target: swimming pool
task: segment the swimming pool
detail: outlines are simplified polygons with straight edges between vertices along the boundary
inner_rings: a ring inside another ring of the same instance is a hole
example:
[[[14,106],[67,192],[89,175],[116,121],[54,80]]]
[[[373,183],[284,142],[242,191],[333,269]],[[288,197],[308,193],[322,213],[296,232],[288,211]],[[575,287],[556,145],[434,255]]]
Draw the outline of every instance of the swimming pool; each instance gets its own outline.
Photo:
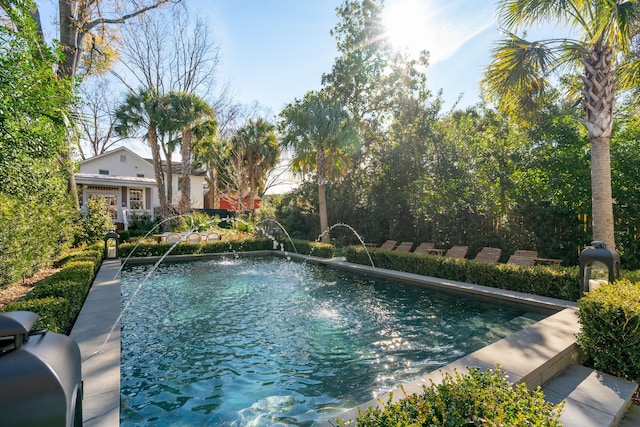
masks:
[[[121,393],[121,425],[187,426],[196,425],[311,426],[394,387],[430,372],[532,323],[534,318],[513,307],[474,301],[461,296],[364,276],[320,266],[269,258],[217,259],[190,263],[164,264],[140,287],[151,265],[129,267],[122,273],[122,292],[124,303],[140,288],[122,318]]]

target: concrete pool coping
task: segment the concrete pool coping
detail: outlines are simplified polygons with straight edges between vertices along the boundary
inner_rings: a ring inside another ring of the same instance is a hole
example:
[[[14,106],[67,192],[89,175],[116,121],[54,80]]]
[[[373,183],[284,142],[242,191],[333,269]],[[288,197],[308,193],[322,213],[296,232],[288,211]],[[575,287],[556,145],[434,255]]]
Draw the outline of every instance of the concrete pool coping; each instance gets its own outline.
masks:
[[[566,301],[435,278],[352,264],[340,259],[325,259],[275,251],[258,251],[250,253],[236,253],[168,256],[164,259],[169,262],[199,260],[225,256],[257,256],[272,255],[289,257],[367,274],[374,274],[431,287],[469,293],[484,298],[496,299],[534,307],[556,313],[506,338],[479,350],[404,386],[406,393],[421,391],[423,385],[442,378],[444,372],[450,372],[455,368],[461,371],[469,366],[477,366],[483,369],[494,368],[498,362],[501,368],[507,372],[511,381],[525,381],[530,388],[545,384],[573,364],[581,361],[582,355],[575,341],[575,335],[579,330],[576,303]],[[79,345],[82,357],[82,370],[84,385],[83,416],[84,426],[118,426],[120,421],[120,317],[121,301],[119,269],[123,260],[114,259],[103,262],[70,335]],[[161,257],[148,257],[143,259],[129,259],[126,263],[156,263]],[[356,418],[358,410],[352,409],[338,416],[342,419]],[[615,383],[614,388],[626,390],[632,386]],[[627,404],[620,416],[620,410],[610,416],[620,418],[626,411]],[[375,399],[360,406],[378,405]],[[320,426],[333,426],[329,420]],[[377,398],[385,402],[388,398],[384,395]]]

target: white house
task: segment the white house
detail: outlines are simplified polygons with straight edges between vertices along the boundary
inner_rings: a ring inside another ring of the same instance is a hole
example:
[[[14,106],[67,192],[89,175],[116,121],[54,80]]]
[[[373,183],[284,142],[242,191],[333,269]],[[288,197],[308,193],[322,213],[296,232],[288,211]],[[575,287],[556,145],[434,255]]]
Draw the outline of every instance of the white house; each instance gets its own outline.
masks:
[[[75,175],[76,183],[81,193],[81,205],[85,206],[90,197],[95,196],[104,198],[111,213],[113,222],[119,228],[127,229],[129,222],[133,215],[139,216],[145,214],[155,218],[159,204],[159,199],[152,160],[143,158],[126,147],[120,147],[83,161],[80,165],[80,171]],[[204,198],[204,171],[195,171],[191,177],[191,199],[192,209],[202,209]],[[174,162],[172,166],[173,176],[172,185],[173,193],[172,202],[174,206],[178,204],[181,192],[181,179],[180,164]]]

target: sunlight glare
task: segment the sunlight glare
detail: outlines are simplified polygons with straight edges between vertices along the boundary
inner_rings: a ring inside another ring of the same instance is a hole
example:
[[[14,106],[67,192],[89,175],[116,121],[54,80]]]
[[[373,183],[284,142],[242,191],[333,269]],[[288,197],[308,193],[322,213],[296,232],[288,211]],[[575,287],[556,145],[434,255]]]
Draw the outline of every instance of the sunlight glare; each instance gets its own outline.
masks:
[[[382,22],[386,29],[386,33],[389,40],[394,49],[399,50],[406,50],[411,56],[417,56],[423,50],[428,50],[427,44],[434,44],[433,20],[430,17],[424,0],[389,0],[382,13]]]

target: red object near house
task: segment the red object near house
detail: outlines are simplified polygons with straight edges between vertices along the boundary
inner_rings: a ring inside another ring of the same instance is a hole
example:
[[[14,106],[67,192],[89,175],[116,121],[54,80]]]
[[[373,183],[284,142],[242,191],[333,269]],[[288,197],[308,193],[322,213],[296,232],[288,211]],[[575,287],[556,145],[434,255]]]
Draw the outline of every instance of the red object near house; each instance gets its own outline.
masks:
[[[220,201],[220,205],[219,209],[224,209],[232,211],[252,209],[258,209],[261,204],[261,199],[256,197],[253,201],[253,206],[250,205],[248,198],[244,199],[241,207],[239,207],[237,199],[233,199],[224,197],[221,197]]]

